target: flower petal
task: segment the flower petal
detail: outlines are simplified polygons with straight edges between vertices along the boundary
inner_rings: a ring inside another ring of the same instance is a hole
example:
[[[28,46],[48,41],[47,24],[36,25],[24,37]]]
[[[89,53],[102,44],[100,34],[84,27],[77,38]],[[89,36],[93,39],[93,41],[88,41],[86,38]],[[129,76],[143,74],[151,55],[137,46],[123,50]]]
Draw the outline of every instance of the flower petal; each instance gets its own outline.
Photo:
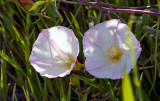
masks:
[[[121,64],[120,63],[122,62],[120,62],[116,64],[112,63],[114,64],[108,64],[96,69],[88,71],[89,73],[98,78],[107,78],[114,79],[118,79],[123,77],[123,73],[121,68]]]
[[[49,29],[44,29],[39,35],[33,46],[31,55],[29,59],[29,60],[31,64],[35,69],[37,71],[43,76],[50,78],[62,77],[67,75],[70,74],[70,73],[74,66],[76,62],[77,57],[79,52],[79,44],[77,39],[74,34],[72,30],[65,27],[59,26],[55,27],[53,27]]]
[[[142,50],[141,46],[140,48],[140,43],[139,42],[133,34],[129,29],[127,25],[123,23],[119,22],[118,25],[117,30],[116,34],[117,33],[121,40],[123,44],[127,45],[128,47],[132,47],[135,49],[134,52],[135,50],[135,54],[136,60],[137,60]],[[132,41],[134,46],[134,48],[132,45]]]
[[[83,51],[85,56],[86,58],[87,56],[85,63],[87,72],[88,71],[89,71],[93,69],[98,69],[96,68],[106,64],[106,58],[104,58],[103,50],[102,50],[94,43],[89,40],[87,36],[86,35],[83,39],[83,48],[86,50]]]
[[[108,48],[114,44],[115,44],[114,39],[116,38],[115,35],[115,30],[116,26],[115,23],[117,23],[116,21],[118,20],[113,21],[115,22],[110,22],[114,25],[115,25],[115,26],[110,26],[111,25],[105,22],[100,24],[97,24],[95,27],[91,28],[86,32],[85,31],[85,35],[83,35],[89,39],[87,40],[89,40],[93,43],[98,46],[100,46],[102,51],[104,51]],[[102,45],[104,47],[101,47]],[[85,38],[84,39],[85,41]]]

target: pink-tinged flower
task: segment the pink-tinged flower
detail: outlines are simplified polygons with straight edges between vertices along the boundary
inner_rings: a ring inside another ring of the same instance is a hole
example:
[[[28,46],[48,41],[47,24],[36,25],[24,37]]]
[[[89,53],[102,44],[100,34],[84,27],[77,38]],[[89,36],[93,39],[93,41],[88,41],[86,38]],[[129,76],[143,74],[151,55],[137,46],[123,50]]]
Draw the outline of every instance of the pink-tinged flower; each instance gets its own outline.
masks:
[[[41,76],[44,76],[50,78],[63,77],[69,74],[75,65],[77,61],[77,57],[79,53],[79,44],[78,40],[75,36],[73,31],[72,30],[65,27],[59,26],[55,27],[54,27],[47,29],[43,29],[41,33],[39,35],[33,46],[31,55],[29,59],[29,60],[31,64],[37,72],[39,72]]]
[[[140,54],[142,49],[141,50],[140,44],[136,38],[130,30],[129,32],[129,29],[127,25],[123,23],[120,22],[120,20],[114,19],[96,25],[88,30],[85,34],[83,40],[83,51],[86,58],[85,65],[87,71],[92,75],[99,78],[105,78],[116,79],[123,78],[124,70],[126,70],[128,74],[129,73],[133,67],[135,65],[136,61],[133,61],[131,53],[131,46],[133,50],[134,48],[135,58],[137,60]]]

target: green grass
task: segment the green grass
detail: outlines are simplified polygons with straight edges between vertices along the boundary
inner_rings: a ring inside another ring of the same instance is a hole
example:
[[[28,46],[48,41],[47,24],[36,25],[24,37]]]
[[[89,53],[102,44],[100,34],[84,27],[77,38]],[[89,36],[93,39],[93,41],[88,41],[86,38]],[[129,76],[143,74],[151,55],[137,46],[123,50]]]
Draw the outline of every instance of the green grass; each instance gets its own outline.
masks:
[[[159,49],[160,45],[158,33],[159,33],[159,18],[155,16],[145,15],[140,14],[116,13],[112,13],[107,16],[105,12],[95,9],[89,6],[79,5],[73,5],[63,4],[58,1],[57,4],[57,8],[56,8],[54,0],[49,0],[45,2],[42,0],[34,0],[40,3],[35,4],[31,11],[27,10],[23,5],[16,0],[0,0],[0,67],[0,100],[7,101],[11,100],[14,101],[24,100],[29,101],[73,101],[86,101],[90,100],[94,101],[123,101],[159,101],[160,97],[160,66],[156,64],[158,64],[160,60],[160,56]],[[115,80],[105,79],[99,79],[92,76],[85,71],[84,65],[82,65],[79,71],[73,71],[70,75],[63,78],[49,79],[41,76],[34,70],[29,61],[29,57],[31,52],[32,46],[41,30],[47,28],[54,26],[60,25],[72,28],[74,32],[80,43],[80,52],[79,57],[81,57],[81,61],[85,62],[84,56],[82,50],[82,45],[83,33],[89,29],[89,25],[92,23],[95,25],[99,23],[111,19],[120,19],[124,22],[130,24],[129,26],[134,33],[137,39],[141,42],[142,52],[137,62],[137,66],[133,69],[129,75],[126,75],[124,79]],[[98,0],[102,2],[107,2],[118,5],[130,7],[135,6],[135,7],[140,6],[153,5],[158,1],[154,0],[138,0]],[[153,68],[148,68],[140,70],[137,68],[143,67],[147,67],[149,66],[153,66]],[[157,8],[152,8],[149,10],[160,10]],[[45,11],[46,15],[43,15]],[[128,23],[129,21],[133,23]],[[71,0],[76,1],[78,0]]]

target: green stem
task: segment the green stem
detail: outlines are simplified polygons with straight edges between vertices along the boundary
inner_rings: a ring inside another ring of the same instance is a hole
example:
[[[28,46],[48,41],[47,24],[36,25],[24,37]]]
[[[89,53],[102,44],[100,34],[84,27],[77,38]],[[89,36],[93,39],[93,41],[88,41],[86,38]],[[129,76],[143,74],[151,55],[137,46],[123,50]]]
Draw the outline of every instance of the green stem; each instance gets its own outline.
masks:
[[[159,24],[160,18],[158,17],[157,27],[156,34],[155,47],[155,72],[154,70],[155,73],[152,85],[151,89],[150,89],[148,94],[149,96],[154,88],[155,82],[156,82],[157,70],[157,50],[158,44],[157,46],[158,42],[158,36]]]

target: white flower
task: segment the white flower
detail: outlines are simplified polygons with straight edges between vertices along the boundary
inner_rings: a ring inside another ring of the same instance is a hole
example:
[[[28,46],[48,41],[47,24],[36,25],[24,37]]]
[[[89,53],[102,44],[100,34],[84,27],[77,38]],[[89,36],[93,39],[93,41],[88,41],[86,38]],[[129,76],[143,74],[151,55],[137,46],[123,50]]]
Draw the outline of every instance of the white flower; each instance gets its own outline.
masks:
[[[137,60],[140,54],[142,49],[141,50],[140,44],[131,31],[129,31],[129,29],[127,25],[123,23],[120,22],[120,20],[113,19],[96,25],[88,30],[85,34],[83,40],[83,51],[86,58],[85,66],[87,71],[94,76],[98,77],[99,78],[103,78],[118,79],[123,77],[124,72],[125,68],[128,74],[129,73],[135,64],[136,61],[132,62],[132,59],[130,51],[132,46],[134,48],[135,56],[136,60]],[[133,46],[132,44],[133,42]]]
[[[50,78],[63,77],[69,74],[75,65],[77,61],[77,57],[79,52],[79,43],[72,30],[65,27],[59,26],[55,27],[54,27],[47,29],[43,29],[41,33],[39,35],[33,46],[31,55],[29,59],[29,60],[31,64],[37,72],[39,72],[41,76],[44,76]]]

